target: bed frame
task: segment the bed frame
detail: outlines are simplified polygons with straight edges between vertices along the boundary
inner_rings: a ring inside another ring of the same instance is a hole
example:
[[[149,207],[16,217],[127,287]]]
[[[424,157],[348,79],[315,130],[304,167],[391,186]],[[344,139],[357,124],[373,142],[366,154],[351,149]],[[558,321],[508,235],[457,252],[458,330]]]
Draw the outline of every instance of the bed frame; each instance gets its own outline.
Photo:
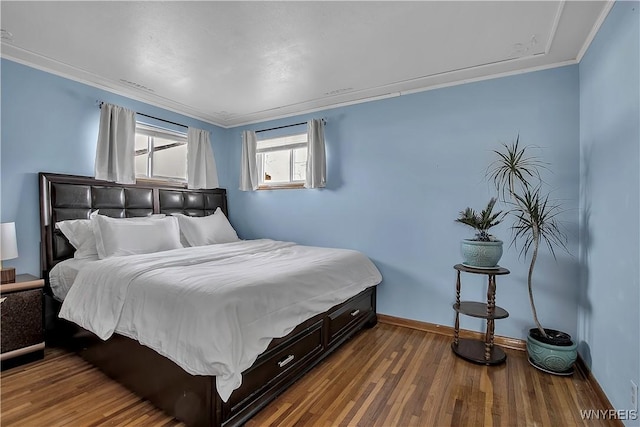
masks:
[[[182,213],[195,216],[210,215],[219,207],[228,215],[225,189],[191,190],[180,184],[157,183],[149,181],[128,185],[117,184],[81,176],[40,173],[41,249],[42,276],[45,280],[45,326],[48,342],[66,343],[87,360],[134,392],[188,425],[199,426],[238,426],[244,423],[358,331],[376,324],[376,287],[371,287],[345,302],[300,324],[287,336],[273,340],[269,347],[243,375],[243,383],[231,396],[228,402],[223,402],[217,393],[215,376],[192,376],[170,360],[134,340],[116,334],[107,341],[103,341],[93,334],[56,316],[61,305],[53,296],[48,283],[49,272],[56,263],[73,256],[73,248],[61,232],[53,227],[57,221],[89,217],[90,212],[100,208],[100,213],[114,217],[145,216],[154,213]]]

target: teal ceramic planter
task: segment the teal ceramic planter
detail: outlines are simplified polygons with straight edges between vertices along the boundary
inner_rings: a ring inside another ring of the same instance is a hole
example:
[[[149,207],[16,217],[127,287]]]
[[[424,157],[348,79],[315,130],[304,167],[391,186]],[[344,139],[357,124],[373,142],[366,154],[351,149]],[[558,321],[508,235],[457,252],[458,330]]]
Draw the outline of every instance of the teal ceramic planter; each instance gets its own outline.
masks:
[[[466,239],[461,242],[461,252],[464,265],[481,268],[496,268],[503,252],[503,242],[499,240],[486,242]]]
[[[572,372],[574,363],[577,358],[577,343],[572,341],[571,345],[565,346],[554,345],[542,342],[534,338],[529,334],[527,341],[527,350],[529,358],[534,366],[548,372],[563,375]]]

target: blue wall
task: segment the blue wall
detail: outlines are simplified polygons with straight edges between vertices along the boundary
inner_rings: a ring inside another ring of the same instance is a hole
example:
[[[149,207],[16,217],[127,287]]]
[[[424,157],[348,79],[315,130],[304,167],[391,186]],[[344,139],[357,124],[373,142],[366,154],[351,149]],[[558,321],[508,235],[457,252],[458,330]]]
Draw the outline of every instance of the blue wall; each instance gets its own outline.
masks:
[[[560,68],[429,91],[229,130],[233,175],[238,176],[241,150],[241,130],[266,128],[303,121],[311,117],[325,117],[328,121],[325,129],[328,163],[328,187],[322,190],[283,190],[239,192],[236,183],[228,190],[233,222],[243,238],[267,237],[312,245],[354,248],[367,254],[381,270],[384,280],[379,289],[379,313],[452,326],[455,276],[452,266],[460,261],[459,241],[473,235],[472,230],[454,222],[458,212],[468,206],[483,208],[494,192],[484,178],[486,169],[493,158],[491,150],[499,148],[499,143],[512,141],[519,132],[523,143],[542,145],[544,159],[550,162],[555,173],[545,177],[554,190],[553,196],[564,200],[566,211],[562,217],[568,232],[571,255],[560,253],[557,264],[549,253],[543,252],[535,276],[539,315],[543,324],[576,334],[578,276],[579,118],[578,66]],[[523,339],[532,323],[526,288],[527,265],[507,243],[501,265],[511,269],[512,275],[498,278],[497,303],[512,313],[508,319],[496,322],[496,333]],[[486,278],[463,277],[463,298],[484,300],[486,296]],[[462,327],[483,331],[484,325],[479,319],[463,318]],[[505,240],[511,240],[508,225],[501,224],[494,233]]]
[[[581,274],[579,328],[580,351],[616,409],[630,409],[630,379],[640,385],[640,222],[639,218],[640,206],[640,19],[638,2],[617,2],[579,65],[580,91],[581,208],[580,251]]]
[[[225,129],[120,96],[3,59],[1,63],[1,137],[0,162],[1,178],[0,217],[2,222],[16,221],[19,257],[4,264],[16,267],[18,273],[29,273],[40,276],[39,251],[40,234],[39,227],[38,172],[51,172],[93,176],[99,116],[98,100],[121,105],[139,112],[186,125],[210,130],[219,171],[220,186],[228,186],[229,180],[225,172],[228,154]],[[155,124],[167,127],[167,123],[159,122]]]

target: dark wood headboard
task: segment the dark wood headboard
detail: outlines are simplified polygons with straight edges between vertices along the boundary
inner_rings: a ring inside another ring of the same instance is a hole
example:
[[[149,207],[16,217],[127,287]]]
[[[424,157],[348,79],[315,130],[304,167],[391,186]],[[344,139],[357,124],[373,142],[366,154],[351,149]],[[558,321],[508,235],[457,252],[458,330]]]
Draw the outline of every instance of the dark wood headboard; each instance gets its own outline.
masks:
[[[60,231],[55,228],[55,222],[72,219],[88,219],[91,212],[99,208],[100,214],[119,218],[145,216],[156,213],[181,213],[193,216],[203,216],[213,214],[219,206],[228,217],[226,189],[196,190],[187,189],[183,184],[160,183],[145,181],[134,184],[121,184],[93,179],[92,177],[45,173],[40,172],[39,177],[40,193],[41,243],[41,261],[42,277],[48,279],[50,270],[57,263],[74,255],[74,249]]]

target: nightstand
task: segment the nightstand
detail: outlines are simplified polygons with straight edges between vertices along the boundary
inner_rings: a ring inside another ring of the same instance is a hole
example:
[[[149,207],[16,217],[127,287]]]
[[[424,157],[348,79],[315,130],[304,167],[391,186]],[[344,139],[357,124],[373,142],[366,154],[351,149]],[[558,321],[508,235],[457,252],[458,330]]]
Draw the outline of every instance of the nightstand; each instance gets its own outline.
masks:
[[[27,274],[16,275],[15,283],[0,284],[0,311],[1,315],[0,334],[0,361],[3,368],[16,365],[24,361],[29,361],[43,358],[45,346],[43,328],[43,293],[44,280]]]

